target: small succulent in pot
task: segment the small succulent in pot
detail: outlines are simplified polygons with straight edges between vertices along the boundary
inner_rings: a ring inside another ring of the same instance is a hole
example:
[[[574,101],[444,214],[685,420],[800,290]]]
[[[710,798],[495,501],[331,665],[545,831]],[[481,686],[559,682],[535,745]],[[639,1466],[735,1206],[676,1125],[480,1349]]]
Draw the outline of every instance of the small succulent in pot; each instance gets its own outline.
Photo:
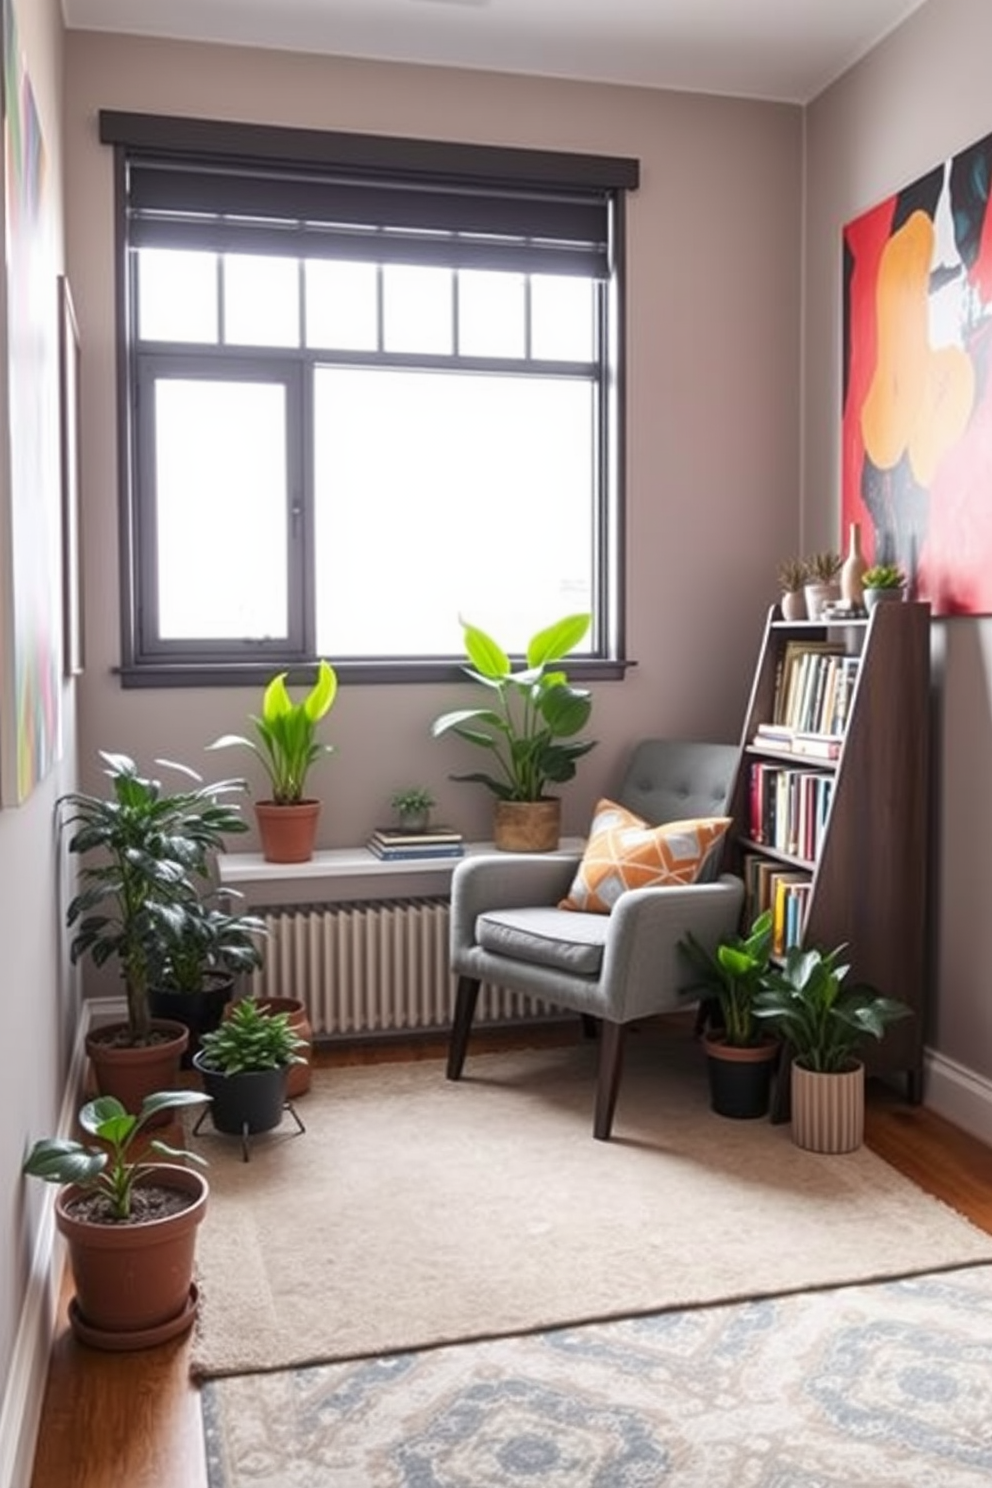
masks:
[[[411,787],[396,792],[391,799],[391,805],[398,815],[401,825],[409,830],[422,830],[428,825],[431,811],[437,803],[430,789],[423,787]]]
[[[901,589],[905,587],[906,581],[904,571],[896,564],[875,564],[867,569],[862,577],[862,584],[864,588],[882,589]]]
[[[777,575],[780,588],[783,594],[796,594],[802,590],[808,578],[808,570],[805,560],[798,557],[791,557],[783,560],[778,564]]]
[[[292,1027],[287,1012],[272,1013],[262,1010],[254,997],[244,997],[235,1004],[230,1014],[216,1030],[203,1034],[201,1048],[194,1061],[197,1068],[227,1074],[254,1072],[283,1067],[303,1062],[299,1051],[306,1045]]]

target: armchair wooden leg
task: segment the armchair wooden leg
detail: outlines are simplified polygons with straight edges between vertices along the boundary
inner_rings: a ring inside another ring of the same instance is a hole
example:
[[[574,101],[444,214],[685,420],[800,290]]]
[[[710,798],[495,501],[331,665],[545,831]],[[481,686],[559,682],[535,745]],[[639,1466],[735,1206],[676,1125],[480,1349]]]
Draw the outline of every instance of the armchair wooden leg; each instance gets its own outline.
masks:
[[[481,981],[476,978],[460,976],[458,981],[455,1010],[450,1039],[446,1074],[449,1080],[458,1080],[461,1076]]]
[[[625,1025],[603,1020],[601,1024],[600,1055],[594,1122],[594,1138],[601,1140],[609,1140],[611,1133],[621,1074],[624,1048]]]
[[[581,1013],[580,1016],[583,1035],[584,1039],[596,1039],[598,1035],[599,1023],[600,1020],[592,1015],[585,1013]]]

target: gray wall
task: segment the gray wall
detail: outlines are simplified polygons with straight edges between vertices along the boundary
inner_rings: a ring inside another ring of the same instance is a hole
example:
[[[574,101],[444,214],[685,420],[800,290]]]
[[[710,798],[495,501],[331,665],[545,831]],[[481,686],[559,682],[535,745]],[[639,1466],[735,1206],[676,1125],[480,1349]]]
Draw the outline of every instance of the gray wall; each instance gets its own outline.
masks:
[[[803,522],[811,543],[827,542],[838,531],[841,313],[841,231],[844,223],[992,130],[992,104],[988,60],[992,46],[992,9],[985,0],[931,0],[871,54],[816,100],[807,110]],[[992,992],[988,972],[992,950],[992,871],[986,845],[992,814],[992,620],[959,617],[934,623],[935,749],[934,956],[930,1045],[935,1051],[928,1074],[926,1102],[992,1141]]]

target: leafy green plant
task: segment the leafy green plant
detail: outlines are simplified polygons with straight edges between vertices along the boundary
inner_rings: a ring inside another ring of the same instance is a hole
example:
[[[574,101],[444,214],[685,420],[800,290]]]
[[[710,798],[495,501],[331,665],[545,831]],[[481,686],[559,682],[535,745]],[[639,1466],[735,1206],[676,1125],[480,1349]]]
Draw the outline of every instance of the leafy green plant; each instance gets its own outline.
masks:
[[[306,1045],[290,1025],[288,1012],[272,1013],[261,1010],[255,998],[247,997],[239,1000],[218,1028],[202,1035],[196,1062],[203,1067],[226,1074],[260,1071],[304,1062],[298,1051]]]
[[[798,593],[808,580],[808,571],[806,561],[797,557],[791,557],[781,561],[777,568],[777,574],[779,585],[783,593]]]
[[[264,958],[261,942],[268,932],[262,917],[223,910],[204,897],[181,905],[181,913],[156,923],[153,931],[151,980],[155,990],[193,994],[203,991],[216,979],[250,973],[262,966]]]
[[[23,1173],[54,1183],[77,1185],[82,1191],[97,1192],[106,1199],[110,1220],[126,1223],[131,1217],[134,1185],[142,1175],[153,1173],[157,1164],[143,1155],[131,1156],[134,1144],[154,1117],[165,1111],[204,1103],[210,1098],[198,1091],[176,1089],[147,1095],[138,1114],[129,1113],[115,1096],[100,1096],[84,1105],[78,1116],[80,1126],[102,1145],[91,1147],[76,1139],[46,1138],[37,1141],[22,1166]],[[168,1159],[188,1159],[204,1165],[204,1159],[190,1151],[173,1147],[154,1137],[143,1148],[143,1153],[151,1152]]]
[[[849,1069],[859,1046],[868,1036],[880,1040],[889,1024],[910,1014],[911,1010],[905,1003],[883,996],[867,982],[843,986],[851,967],[836,964],[848,947],[844,943],[825,953],[818,948],[790,947],[783,967],[769,967],[753,1008],[755,1018],[769,1021],[791,1047],[794,1056],[804,1068],[823,1073]]]
[[[139,1046],[147,1041],[151,1022],[149,995],[150,976],[163,935],[181,935],[195,912],[201,889],[209,874],[208,853],[224,847],[226,835],[248,831],[238,807],[222,799],[229,793],[245,791],[245,781],[230,780],[204,785],[199,774],[185,766],[162,760],[156,762],[197,782],[191,789],[167,793],[159,781],[139,775],[134,761],[125,755],[100,752],[113,789],[107,798],[77,791],[60,799],[62,827],[75,828],[67,843],[68,852],[81,855],[80,890],[66,910],[66,925],[74,931],[69,950],[73,963],[88,954],[97,967],[117,958],[126,989],[129,1041]]]
[[[589,629],[591,614],[568,615],[534,635],[528,643],[524,668],[515,671],[504,648],[479,628],[463,621],[464,644],[470,665],[463,669],[470,678],[492,694],[492,705],[447,712],[433,721],[433,738],[452,733],[490,753],[497,773],[482,771],[451,776],[456,781],[482,784],[502,801],[534,802],[546,798],[548,784],[559,785],[575,777],[577,760],[594,747],[594,742],[574,738],[587,724],[592,709],[589,690],[573,687],[558,663],[578,645]]]
[[[337,675],[328,662],[322,659],[318,664],[316,680],[307,695],[294,704],[288,692],[285,671],[272,678],[264,690],[260,715],[249,715],[256,738],[235,734],[225,734],[206,747],[217,750],[235,745],[249,749],[261,762],[270,782],[273,800],[282,805],[302,802],[309,770],[319,757],[334,753],[334,745],[317,741],[316,729],[335,701],[338,685]]]
[[[844,561],[837,552],[828,550],[815,553],[805,559],[806,577],[805,583],[831,583],[838,577]]]
[[[755,1000],[771,965],[772,913],[767,909],[755,919],[747,936],[736,935],[721,938],[713,952],[706,949],[689,930],[678,944],[699,975],[699,979],[685,990],[697,990],[718,1002],[726,1044],[737,1047],[746,1047],[761,1042],[761,1032],[754,1020]]]
[[[897,589],[905,586],[905,575],[903,571],[898,565],[890,564],[877,564],[868,568],[862,576],[862,586],[866,588],[889,589]]]

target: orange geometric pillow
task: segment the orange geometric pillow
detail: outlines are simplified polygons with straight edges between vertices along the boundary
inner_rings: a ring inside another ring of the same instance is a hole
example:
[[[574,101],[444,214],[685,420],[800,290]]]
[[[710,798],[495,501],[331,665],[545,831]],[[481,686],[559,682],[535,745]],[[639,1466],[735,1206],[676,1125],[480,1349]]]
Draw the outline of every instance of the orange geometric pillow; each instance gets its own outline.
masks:
[[[585,852],[567,897],[560,901],[558,908],[591,913],[610,913],[620,895],[629,889],[668,885],[694,884],[712,845],[721,839],[731,824],[730,817],[712,817],[671,822],[654,827],[620,805],[604,798],[597,804]]]

